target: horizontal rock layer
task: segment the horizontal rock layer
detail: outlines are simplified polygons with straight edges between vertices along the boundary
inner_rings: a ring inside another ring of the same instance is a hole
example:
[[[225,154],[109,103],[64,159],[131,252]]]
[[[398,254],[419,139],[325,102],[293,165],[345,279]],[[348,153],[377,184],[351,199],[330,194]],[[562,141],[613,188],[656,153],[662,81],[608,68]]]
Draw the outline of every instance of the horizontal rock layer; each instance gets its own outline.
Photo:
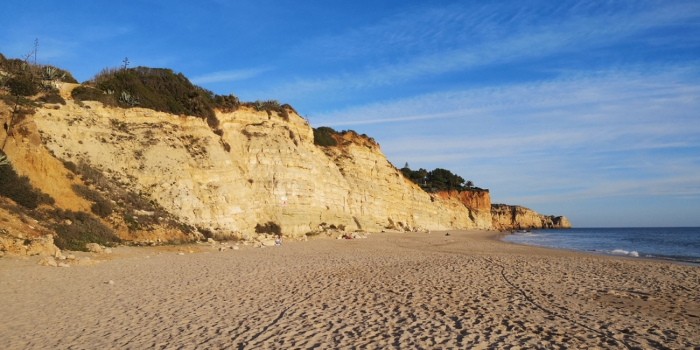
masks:
[[[306,121],[293,112],[286,116],[244,108],[231,113],[217,113],[220,130],[213,130],[200,118],[173,115],[140,108],[125,109],[106,108],[99,102],[84,102],[80,106],[69,100],[65,106],[51,105],[40,108],[31,120],[24,121],[28,130],[36,130],[43,144],[58,160],[88,163],[106,176],[151,199],[184,222],[211,231],[219,238],[253,233],[255,225],[271,221],[279,224],[286,235],[298,235],[317,230],[322,224],[344,226],[346,230],[417,229],[485,229],[502,227],[500,215],[493,220],[489,192],[481,191],[427,193],[408,180],[385,158],[378,145],[371,139],[351,133],[336,135],[338,147],[319,147],[314,144],[313,131]],[[534,220],[541,227],[561,227],[562,219],[552,218],[545,222]],[[87,207],[80,199],[66,195],[66,207]],[[13,148],[34,147],[37,142],[13,139]],[[65,168],[54,183],[65,181]]]

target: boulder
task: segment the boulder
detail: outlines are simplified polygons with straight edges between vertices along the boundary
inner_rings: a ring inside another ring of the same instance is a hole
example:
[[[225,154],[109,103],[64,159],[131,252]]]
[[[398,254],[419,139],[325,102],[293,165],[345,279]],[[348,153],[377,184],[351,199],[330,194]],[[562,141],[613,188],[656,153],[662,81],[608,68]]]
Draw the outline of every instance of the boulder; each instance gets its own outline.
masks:
[[[275,246],[275,241],[270,239],[268,239],[261,242],[263,246],[270,247]]]
[[[90,252],[97,253],[102,253],[103,251],[103,249],[99,244],[95,243],[89,243],[85,246]]]
[[[27,255],[55,256],[56,254],[60,254],[60,249],[54,245],[53,235],[45,235],[45,236],[33,239],[30,243],[27,249]]]

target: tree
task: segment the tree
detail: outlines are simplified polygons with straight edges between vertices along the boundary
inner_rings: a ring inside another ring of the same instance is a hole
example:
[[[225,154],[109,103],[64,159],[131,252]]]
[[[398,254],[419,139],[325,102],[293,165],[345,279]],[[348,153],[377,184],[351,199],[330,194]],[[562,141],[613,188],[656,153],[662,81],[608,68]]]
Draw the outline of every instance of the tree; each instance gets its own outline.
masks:
[[[471,181],[467,181],[466,183],[466,187],[468,188],[472,188],[474,185],[475,184]]]
[[[409,165],[406,161],[404,168],[402,169],[410,169]]]

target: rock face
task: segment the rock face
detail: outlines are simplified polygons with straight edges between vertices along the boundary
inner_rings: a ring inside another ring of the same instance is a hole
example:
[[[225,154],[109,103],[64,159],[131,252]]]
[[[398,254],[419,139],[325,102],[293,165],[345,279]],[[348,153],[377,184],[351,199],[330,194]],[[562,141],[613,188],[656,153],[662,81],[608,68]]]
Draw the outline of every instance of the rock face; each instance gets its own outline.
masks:
[[[177,116],[140,108],[124,109],[106,108],[96,102],[84,102],[84,107],[69,102],[58,109],[40,109],[33,119],[45,145],[59,160],[88,163],[135,191],[146,195],[185,222],[210,230],[219,238],[239,234],[252,234],[256,224],[272,221],[281,225],[283,234],[298,235],[315,230],[323,223],[346,226],[346,230],[364,229],[378,230],[388,227],[405,230],[424,229],[485,229],[491,227],[488,192],[427,194],[415,185],[404,179],[401,173],[387,161],[377,144],[365,137],[349,133],[339,137],[339,147],[320,147],[313,144],[313,130],[301,117],[291,112],[288,118],[244,108],[231,113],[217,113],[221,129],[216,133],[199,118]]]
[[[42,108],[24,123],[42,139],[23,146],[15,141],[10,147],[19,156],[23,153],[50,153],[61,161],[86,162],[109,178],[153,201],[185,223],[209,230],[218,239],[253,235],[256,224],[277,223],[285,235],[298,236],[317,229],[323,224],[344,227],[346,231],[392,228],[397,230],[492,229],[492,213],[488,191],[478,191],[427,193],[408,180],[387,160],[373,139],[351,133],[335,135],[338,147],[319,147],[314,144],[313,131],[306,121],[293,112],[286,116],[243,107],[232,113],[216,113],[220,128],[214,131],[200,118],[173,115],[140,108],[123,109],[107,107],[98,102],[84,102],[79,106],[69,99],[66,104]],[[90,208],[88,203],[72,195],[60,205],[66,208]],[[36,151],[21,151],[34,144]],[[60,172],[57,178],[65,179],[67,175]],[[27,167],[30,178],[34,168]],[[553,217],[550,225],[557,226]]]
[[[566,218],[562,216],[547,216],[538,214],[530,209],[524,207],[501,204],[492,204],[491,211],[492,224],[495,229],[503,230],[536,229],[567,229],[572,227]]]

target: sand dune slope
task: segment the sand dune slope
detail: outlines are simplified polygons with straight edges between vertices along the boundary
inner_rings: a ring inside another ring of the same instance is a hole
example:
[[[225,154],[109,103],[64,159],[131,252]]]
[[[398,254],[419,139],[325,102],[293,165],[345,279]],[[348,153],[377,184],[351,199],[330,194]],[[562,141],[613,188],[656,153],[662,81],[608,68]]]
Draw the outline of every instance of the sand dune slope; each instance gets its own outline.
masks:
[[[280,247],[219,252],[205,247],[198,253],[181,255],[163,248],[116,248],[116,258],[90,267],[52,268],[37,266],[34,261],[0,260],[0,349],[95,349],[99,348],[166,349],[345,348],[389,349],[528,348],[608,348],[612,349],[695,348],[700,344],[700,268],[656,262],[591,256],[518,246],[496,241],[483,232],[456,232],[449,237],[439,234],[373,234],[371,238],[351,241],[323,239],[302,243],[288,243]]]

